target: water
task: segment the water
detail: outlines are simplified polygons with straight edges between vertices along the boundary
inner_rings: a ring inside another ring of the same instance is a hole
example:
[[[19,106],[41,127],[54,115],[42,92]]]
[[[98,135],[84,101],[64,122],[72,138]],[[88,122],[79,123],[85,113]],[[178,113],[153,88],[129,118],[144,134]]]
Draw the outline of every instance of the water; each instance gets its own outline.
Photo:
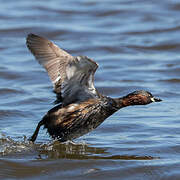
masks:
[[[55,0],[47,1],[4,1],[0,0],[1,4],[0,11],[0,57],[1,61],[0,70],[0,179],[71,179],[110,179],[115,180],[119,179],[134,180],[155,179],[159,180],[180,179],[180,110],[180,53],[180,20],[180,4],[178,0],[151,1],[131,0],[106,0],[102,1],[88,0],[68,0],[63,2]],[[109,96],[119,97],[138,89],[148,90],[157,97],[162,98],[164,102],[141,106],[129,107],[122,109],[106,120],[102,125],[92,132],[72,142],[61,144],[51,139],[42,128],[35,144],[28,142],[27,138],[31,136],[38,122],[47,111],[54,106],[55,95],[52,91],[52,86],[46,72],[34,59],[26,47],[25,38],[28,33],[35,33],[50,39],[73,55],[86,55],[95,60],[99,65],[95,78],[95,84],[99,91]]]

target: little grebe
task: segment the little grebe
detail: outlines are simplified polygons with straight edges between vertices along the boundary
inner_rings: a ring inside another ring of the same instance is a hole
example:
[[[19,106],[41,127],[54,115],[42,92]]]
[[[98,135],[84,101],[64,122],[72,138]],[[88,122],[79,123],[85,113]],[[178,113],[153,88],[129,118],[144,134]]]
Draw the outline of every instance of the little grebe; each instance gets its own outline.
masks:
[[[103,95],[99,93],[94,86],[94,74],[98,66],[93,60],[85,56],[80,56],[74,57],[69,54],[61,49],[56,45],[48,40],[42,37],[33,34],[29,34],[27,38],[27,46],[32,53],[40,64],[46,69],[51,80],[54,86],[54,91],[57,96],[56,102],[60,104],[51,109],[47,113],[43,118],[38,124],[36,129],[34,133],[30,139],[33,143],[36,140],[39,130],[42,125],[46,128],[49,133],[53,138],[57,138],[60,142],[64,142],[68,140],[72,140],[81,136],[91,131],[101,124],[104,120],[115,112],[122,108],[127,106],[140,105],[144,105],[149,104],[153,102],[158,102],[162,100],[160,99],[154,98],[151,93],[142,90],[131,93],[126,96],[119,98],[111,98]]]

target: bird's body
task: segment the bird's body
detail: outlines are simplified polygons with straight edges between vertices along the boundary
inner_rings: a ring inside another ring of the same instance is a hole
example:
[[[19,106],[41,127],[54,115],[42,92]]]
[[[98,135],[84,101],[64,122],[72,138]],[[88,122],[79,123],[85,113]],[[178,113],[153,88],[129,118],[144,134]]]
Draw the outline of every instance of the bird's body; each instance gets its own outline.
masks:
[[[85,56],[80,56],[74,57],[70,55],[51,42],[46,39],[36,35],[30,34],[27,38],[27,45],[30,50],[36,58],[40,64],[42,64],[47,71],[54,86],[54,91],[57,96],[56,102],[61,104],[56,106],[49,111],[47,113],[39,123],[33,135],[30,140],[34,142],[35,141],[39,131],[39,129],[43,124],[46,129],[52,137],[57,139],[62,142],[75,139],[91,131],[101,124],[105,119],[121,108],[132,105],[145,105],[150,103],[154,101],[162,101],[153,97],[151,93],[144,91],[136,91],[125,96],[121,98],[117,98],[115,99],[101,95],[94,86],[94,73],[98,67],[97,63]]]
[[[113,106],[113,100],[111,100],[107,98],[104,98],[100,99],[90,99],[79,104],[71,104],[64,107],[57,106],[49,111],[44,117],[43,119],[45,128],[47,128],[49,133],[52,137],[57,138],[62,142],[69,140],[71,140],[79,137],[91,131],[101,124],[104,120],[118,110],[115,106],[115,103]]]

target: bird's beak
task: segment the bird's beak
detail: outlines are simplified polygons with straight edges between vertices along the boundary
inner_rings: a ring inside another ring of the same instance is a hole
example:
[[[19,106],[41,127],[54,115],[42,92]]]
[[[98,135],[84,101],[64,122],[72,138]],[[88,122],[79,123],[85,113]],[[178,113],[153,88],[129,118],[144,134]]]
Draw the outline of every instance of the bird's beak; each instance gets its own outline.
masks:
[[[153,102],[158,102],[163,101],[161,99],[152,97],[151,100]]]

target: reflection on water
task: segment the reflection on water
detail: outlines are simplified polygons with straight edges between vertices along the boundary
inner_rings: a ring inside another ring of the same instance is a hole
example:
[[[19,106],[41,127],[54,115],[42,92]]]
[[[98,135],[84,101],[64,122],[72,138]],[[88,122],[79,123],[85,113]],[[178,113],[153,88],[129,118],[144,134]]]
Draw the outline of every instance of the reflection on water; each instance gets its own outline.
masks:
[[[58,142],[54,142],[56,143],[41,146],[42,149],[38,149],[38,150],[40,153],[40,158],[43,154],[44,155],[48,158],[56,159],[57,158],[77,159],[81,160],[88,159],[104,159],[119,160],[117,159],[126,160],[148,160],[157,159],[150,156],[141,156],[143,157],[136,155],[129,156],[127,155],[116,155],[112,156],[107,152],[107,148],[99,148],[93,147],[89,145],[81,143],[80,144],[76,144],[71,142],[69,142],[65,144],[61,144]]]
[[[23,137],[23,141],[15,141],[9,137],[2,135],[3,136],[0,140],[0,155],[4,156],[14,155],[18,153],[21,154],[31,153],[33,154],[36,150],[37,158],[38,159],[65,159],[80,159],[78,160],[93,159],[99,160],[101,159],[122,160],[149,160],[158,159],[158,157],[145,156],[131,155],[130,156],[126,155],[112,155],[108,152],[108,148],[103,148],[93,147],[93,145],[89,145],[84,142],[80,143],[75,143],[71,141],[64,143],[60,143],[57,141],[47,143],[35,144],[31,142],[28,141],[26,137]]]

